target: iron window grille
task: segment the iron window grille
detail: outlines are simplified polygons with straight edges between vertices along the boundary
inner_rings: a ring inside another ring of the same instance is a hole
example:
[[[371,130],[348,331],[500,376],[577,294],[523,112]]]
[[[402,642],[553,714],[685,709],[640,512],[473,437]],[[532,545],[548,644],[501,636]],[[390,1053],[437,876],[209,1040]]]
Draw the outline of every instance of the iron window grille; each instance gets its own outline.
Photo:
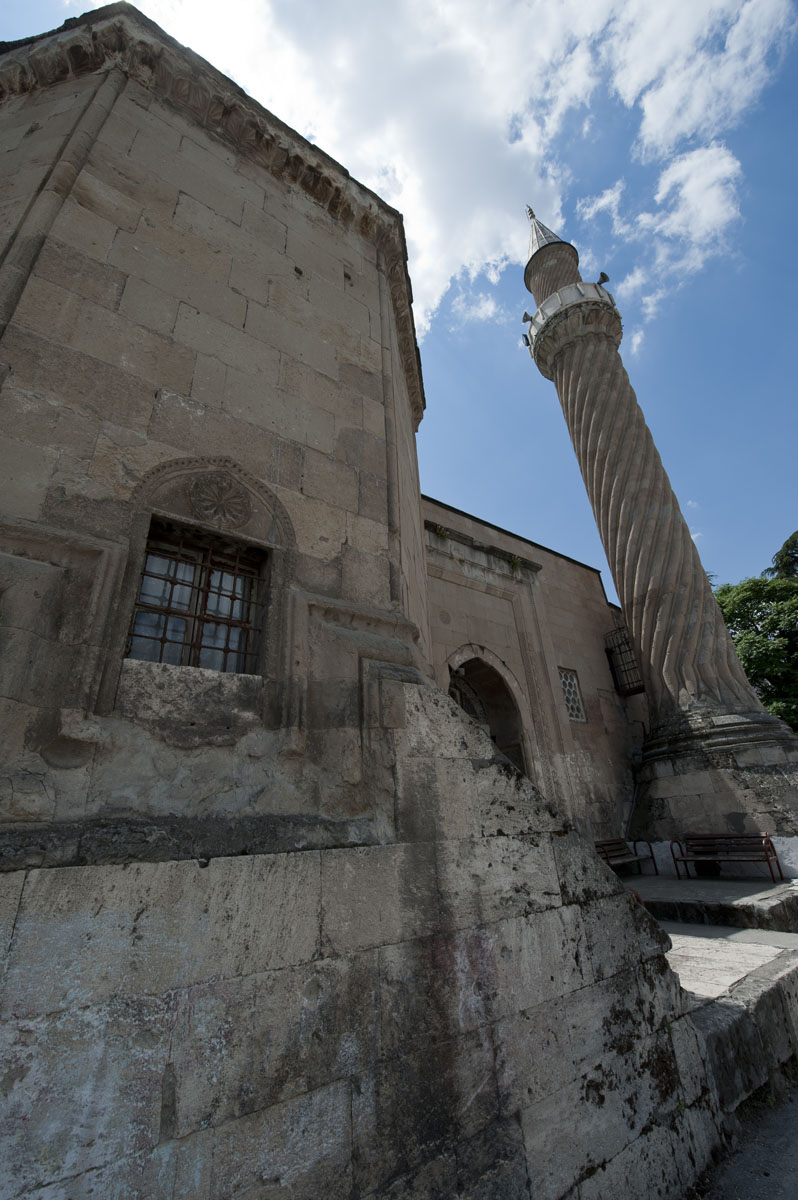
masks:
[[[587,721],[577,675],[575,671],[559,667],[559,673],[566,709],[571,720],[583,723]]]
[[[622,696],[632,695],[644,692],[644,684],[635,652],[627,628],[620,625],[605,635],[605,649],[616,690]]]
[[[262,598],[265,555],[258,549],[154,520],[151,526],[138,596],[131,624],[127,653],[130,658],[151,662],[207,668],[223,672],[257,673],[264,608]]]

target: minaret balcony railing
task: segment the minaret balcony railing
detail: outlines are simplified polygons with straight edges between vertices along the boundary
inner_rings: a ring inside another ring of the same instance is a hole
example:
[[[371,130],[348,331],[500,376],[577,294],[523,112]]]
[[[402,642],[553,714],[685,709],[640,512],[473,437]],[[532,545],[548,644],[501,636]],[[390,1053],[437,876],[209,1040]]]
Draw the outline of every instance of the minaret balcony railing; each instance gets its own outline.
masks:
[[[543,302],[529,321],[530,355],[536,338],[551,318],[569,307],[588,301],[602,303],[613,309],[616,308],[614,298],[602,285],[597,283],[580,281],[565,286],[551,295]]]

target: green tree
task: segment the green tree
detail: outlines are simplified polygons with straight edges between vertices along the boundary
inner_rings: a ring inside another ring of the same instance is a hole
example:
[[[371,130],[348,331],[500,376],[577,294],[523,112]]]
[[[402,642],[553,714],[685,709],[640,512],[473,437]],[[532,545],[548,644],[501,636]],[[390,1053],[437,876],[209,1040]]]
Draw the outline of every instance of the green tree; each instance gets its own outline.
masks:
[[[798,579],[798,530],[796,530],[785,542],[773,557],[771,567],[765,569],[763,575],[768,577]]]
[[[767,570],[772,577],[748,578],[737,584],[723,584],[716,588],[715,595],[747,676],[767,710],[798,730],[798,570],[793,569],[792,574],[778,574],[782,570],[790,570],[789,561],[776,562],[794,539],[798,555],[798,531],[773,559],[774,567]]]

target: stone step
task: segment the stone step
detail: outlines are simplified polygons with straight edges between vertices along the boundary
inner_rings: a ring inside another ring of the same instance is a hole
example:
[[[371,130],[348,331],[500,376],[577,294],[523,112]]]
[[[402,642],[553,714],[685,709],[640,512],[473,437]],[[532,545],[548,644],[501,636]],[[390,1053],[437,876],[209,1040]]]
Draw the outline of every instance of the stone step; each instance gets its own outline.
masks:
[[[687,924],[781,931],[798,934],[798,887],[794,880],[775,885],[768,879],[722,877],[715,879],[678,879],[661,876],[631,876],[623,881],[639,895],[648,911],[659,921],[673,921]]]

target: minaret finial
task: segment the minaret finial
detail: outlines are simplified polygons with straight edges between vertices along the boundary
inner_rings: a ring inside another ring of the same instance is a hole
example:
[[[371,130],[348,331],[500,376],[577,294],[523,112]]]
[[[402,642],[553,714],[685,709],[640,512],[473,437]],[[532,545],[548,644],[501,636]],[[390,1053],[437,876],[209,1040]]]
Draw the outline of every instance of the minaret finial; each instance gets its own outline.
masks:
[[[535,215],[530,205],[528,203],[526,206],[526,210],[529,220],[531,221],[535,220]]]

